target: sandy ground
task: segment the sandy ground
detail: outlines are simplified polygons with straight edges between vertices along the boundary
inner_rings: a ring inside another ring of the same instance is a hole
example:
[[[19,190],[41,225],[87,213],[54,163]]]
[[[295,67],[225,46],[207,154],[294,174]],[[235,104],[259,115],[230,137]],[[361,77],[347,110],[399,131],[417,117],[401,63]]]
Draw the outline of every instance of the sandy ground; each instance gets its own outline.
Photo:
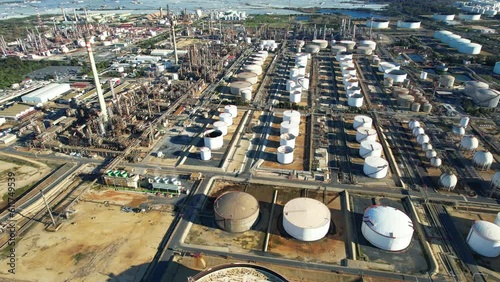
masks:
[[[137,214],[121,212],[119,206],[111,205],[107,207],[96,202],[82,201],[75,206],[77,213],[55,233],[45,231],[43,225],[37,223],[18,244],[16,251],[18,257],[15,280],[8,274],[5,266],[0,269],[0,279],[5,278],[11,281],[107,281],[112,278],[122,281],[138,281],[156,252],[159,243],[173,219],[170,213],[155,211]],[[144,199],[142,195],[111,191],[90,193],[89,200],[95,201],[126,204],[131,205]],[[6,260],[2,259],[0,263],[6,266]]]

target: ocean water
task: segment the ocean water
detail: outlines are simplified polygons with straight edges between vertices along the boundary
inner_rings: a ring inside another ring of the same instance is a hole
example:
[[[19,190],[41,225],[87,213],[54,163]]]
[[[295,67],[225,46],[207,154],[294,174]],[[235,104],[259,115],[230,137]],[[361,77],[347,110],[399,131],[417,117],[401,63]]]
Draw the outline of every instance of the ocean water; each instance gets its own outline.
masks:
[[[148,13],[159,10],[160,6],[165,10],[168,3],[171,10],[178,12],[182,10],[187,9],[189,13],[199,9],[204,11],[213,10],[223,11],[228,10],[233,10],[244,11],[250,14],[298,14],[298,12],[286,9],[286,7],[294,7],[299,8],[316,7],[342,9],[351,9],[362,8],[378,10],[386,5],[374,4],[369,4],[362,1],[352,0],[313,0],[309,1],[297,0],[223,0],[216,1],[210,0],[201,1],[199,0],[180,0],[166,1],[146,0],[0,0],[0,19],[15,17],[20,17],[37,14],[37,9],[40,14],[61,14],[63,7],[67,13],[73,13],[74,9],[80,10],[84,8],[89,12],[103,11],[121,13]]]

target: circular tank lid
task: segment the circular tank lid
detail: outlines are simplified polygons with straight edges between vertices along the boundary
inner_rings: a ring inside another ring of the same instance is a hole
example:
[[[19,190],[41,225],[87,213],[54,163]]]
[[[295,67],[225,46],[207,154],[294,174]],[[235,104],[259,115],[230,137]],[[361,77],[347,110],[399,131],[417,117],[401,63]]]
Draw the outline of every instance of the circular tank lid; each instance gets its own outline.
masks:
[[[229,125],[226,122],[222,121],[215,121],[213,124],[214,127],[217,128],[226,127]]]
[[[370,123],[372,122],[372,118],[364,115],[358,115],[354,117],[354,121],[362,123]]]
[[[378,234],[385,237],[389,238],[393,238],[411,236],[414,230],[412,221],[406,214],[399,210],[395,208],[387,206],[375,205],[368,208],[365,212],[363,218],[363,222],[370,228]]]
[[[259,209],[259,204],[255,197],[247,193],[238,191],[231,191],[223,194],[216,199],[214,203],[214,212],[220,216],[226,219],[235,219],[233,220],[244,219],[250,217],[256,213]]]
[[[236,82],[231,82],[229,86],[235,88],[247,88],[252,87],[252,84],[250,82],[246,81],[234,81]]]
[[[500,226],[497,225],[493,223],[486,221],[477,221],[473,224],[472,229],[476,232],[483,238],[488,240],[491,241],[499,242],[500,240]]]
[[[277,148],[277,150],[279,153],[283,153],[285,154],[293,152],[294,150],[291,146],[287,146],[283,145],[285,146],[281,146]]]
[[[222,136],[222,132],[219,130],[209,130],[204,133],[205,138],[206,137],[213,138],[217,137]]]
[[[300,112],[293,110],[287,110],[283,112],[283,115],[289,117],[299,117],[301,116]]]
[[[283,128],[292,128],[299,127],[299,123],[297,122],[291,121],[291,120],[289,121],[284,121],[279,125]]]
[[[201,147],[200,150],[202,152],[209,152],[210,150],[210,148],[206,147]]]
[[[362,141],[360,144],[361,147],[369,151],[382,151],[382,145],[378,142],[374,141],[370,141],[366,140],[368,141]]]
[[[366,127],[359,127],[358,129],[357,127],[357,132],[361,134],[370,135],[376,135],[376,133],[377,133],[375,129]]]
[[[296,136],[294,134],[290,133],[284,133],[280,135],[280,139],[287,140],[292,140],[296,138]]]
[[[371,167],[378,168],[382,168],[388,166],[388,162],[384,158],[375,156],[370,156],[365,159],[365,164],[369,165]]]
[[[324,226],[328,221],[329,223],[331,217],[331,213],[327,206],[321,202],[314,199],[308,198],[295,198],[286,203],[284,207],[283,214],[287,221],[296,226],[302,228],[316,228]]]
[[[252,72],[242,72],[237,75],[239,79],[240,78],[253,78],[259,76],[256,73]]]

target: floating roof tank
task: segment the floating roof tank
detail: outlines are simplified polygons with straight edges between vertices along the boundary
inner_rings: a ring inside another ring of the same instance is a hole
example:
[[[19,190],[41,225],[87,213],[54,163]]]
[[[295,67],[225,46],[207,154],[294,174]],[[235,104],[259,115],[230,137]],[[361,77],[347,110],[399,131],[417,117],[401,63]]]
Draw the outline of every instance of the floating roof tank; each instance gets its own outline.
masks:
[[[214,150],[222,148],[223,144],[223,135],[221,131],[219,130],[209,130],[204,133],[204,141],[205,147],[207,147],[212,150]]]
[[[462,138],[460,145],[460,149],[470,151],[476,150],[477,149],[479,145],[479,141],[478,140],[475,136],[471,135],[467,135]]]
[[[500,92],[496,90],[490,89],[480,89],[478,90],[477,90],[473,98],[474,103],[478,106],[481,107],[491,108],[495,108],[498,106],[500,99]]]
[[[337,54],[342,52],[346,52],[347,50],[348,49],[344,46],[340,45],[335,45],[331,47],[331,53],[333,54]]]
[[[234,81],[236,82],[231,82],[229,85],[231,95],[232,94],[237,95],[241,95],[241,92],[245,90],[249,90],[252,91],[252,83],[247,81]]]
[[[457,176],[454,174],[450,172],[446,172],[442,174],[439,179],[439,185],[442,189],[443,188],[450,190],[454,190],[458,181]]]
[[[478,169],[483,170],[489,170],[494,160],[493,156],[490,152],[486,151],[479,151],[474,154],[472,161],[473,165]]]
[[[245,81],[249,82],[253,84],[256,84],[258,81],[258,76],[256,73],[250,72],[242,72],[237,75],[237,79],[240,81]]]
[[[315,44],[307,44],[305,47],[305,51],[312,54],[318,53],[320,50],[320,46],[319,46]]]
[[[220,228],[231,233],[238,233],[248,231],[257,220],[259,213],[259,203],[253,196],[247,193],[238,191],[231,191],[223,194],[216,199],[214,203],[214,209],[215,221]]]
[[[302,241],[316,241],[322,239],[329,231],[331,219],[331,213],[327,206],[317,200],[309,198],[295,198],[285,204],[283,211],[283,226],[286,232],[291,236]]]
[[[371,55],[373,50],[372,51],[371,47],[367,46],[358,46],[357,50],[356,48],[356,52],[357,54],[366,55]]]
[[[410,245],[413,235],[414,230],[412,221],[405,213],[392,207],[376,205],[368,208],[365,212],[363,217],[363,221],[361,229],[364,238],[373,245],[384,250],[393,251],[400,251],[405,249]]]
[[[294,148],[290,146],[285,146],[285,145],[277,148],[277,161],[282,164],[289,164],[293,162],[294,158]]]
[[[227,126],[231,126],[233,123],[233,118],[232,114],[224,112],[224,113],[219,114],[219,119],[227,124]]]
[[[401,70],[397,69],[393,69],[388,72],[384,73],[384,78],[389,77],[393,78],[393,82],[396,83],[402,83],[407,78],[407,74],[406,71]]]
[[[215,121],[213,124],[214,129],[217,130],[221,131],[223,136],[227,135],[228,131],[228,126],[226,122],[222,121]]]
[[[388,172],[388,162],[384,159],[380,157],[372,156],[371,157],[367,157],[364,162],[363,169],[363,173],[367,176],[371,178],[381,179],[386,177]]]
[[[467,44],[462,44],[458,47],[458,51],[461,53],[473,55],[480,54],[482,47],[482,45],[481,44],[473,43],[469,43]]]
[[[353,50],[356,44],[356,42],[349,40],[343,40],[338,43],[345,46],[346,46],[347,50]]]
[[[475,252],[483,256],[488,257],[498,257],[500,254],[500,226],[496,225],[493,223],[485,221],[476,221],[472,226],[466,240],[470,248]]]
[[[288,146],[294,148],[295,146],[296,136],[290,133],[285,133],[280,135],[280,146]]]
[[[361,94],[354,94],[348,98],[348,106],[352,107],[356,107],[359,108],[363,106],[363,95]]]
[[[263,67],[257,64],[249,64],[251,65],[246,65],[242,67],[242,71],[245,72],[252,72],[258,74],[256,75],[261,75],[263,73],[262,68]]]
[[[295,136],[299,136],[299,128],[300,124],[297,122],[287,121],[283,121],[280,125],[280,135],[286,133],[290,133],[294,135]]]
[[[376,42],[371,40],[363,40],[359,42],[359,46],[363,46],[370,47],[370,49],[375,50],[376,48]]]
[[[189,281],[198,282],[209,282],[220,281],[221,278],[227,278],[231,277],[232,281],[263,281],[284,282],[288,282],[289,280],[274,271],[263,266],[245,263],[235,263],[231,264],[226,264],[213,267],[207,269],[193,276]]]

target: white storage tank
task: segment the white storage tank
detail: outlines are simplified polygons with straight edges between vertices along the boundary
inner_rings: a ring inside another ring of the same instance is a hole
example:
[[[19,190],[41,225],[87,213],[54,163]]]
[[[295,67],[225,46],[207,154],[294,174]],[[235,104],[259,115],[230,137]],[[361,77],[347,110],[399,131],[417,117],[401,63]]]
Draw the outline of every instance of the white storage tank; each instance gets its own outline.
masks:
[[[293,110],[287,110],[283,112],[283,120],[284,122],[289,121],[291,121],[295,123],[300,124],[301,116],[300,112]]]
[[[237,95],[241,95],[242,91],[243,91],[247,90],[252,91],[252,83],[247,81],[234,81],[236,82],[231,82],[229,85],[231,95],[232,94]]]
[[[450,190],[454,190],[458,181],[457,176],[454,174],[450,172],[446,172],[442,174],[439,179],[439,187]]]
[[[343,79],[344,81],[349,79],[357,77],[357,72],[355,67],[342,67],[341,70],[342,75],[344,76]],[[348,75],[350,76],[348,77],[344,77]]]
[[[473,55],[480,54],[482,47],[482,45],[475,43],[470,43],[466,44],[463,44],[458,47],[458,51],[461,53]]]
[[[479,151],[475,153],[473,157],[472,162],[475,167],[480,170],[489,170],[494,160],[492,153],[488,151]]]
[[[352,107],[356,107],[359,108],[363,106],[363,95],[359,94],[354,94],[348,98],[348,106]]]
[[[470,248],[475,252],[483,256],[488,257],[498,257],[500,254],[500,226],[490,222],[484,221],[476,221],[472,226],[466,240]]]
[[[356,50],[356,53],[362,55],[371,55],[373,50],[372,51],[371,47],[367,46],[358,46]]]
[[[356,129],[360,127],[371,128],[373,123],[373,119],[371,117],[364,115],[356,115],[354,118],[353,124],[353,128]]]
[[[500,92],[496,90],[492,89],[478,89],[473,97],[473,101],[477,106],[481,107],[492,108],[496,108],[498,105],[500,101]]]
[[[423,145],[421,144],[428,143],[429,143],[430,139],[428,135],[424,134],[419,134],[421,135],[418,135],[416,139],[418,144]]]
[[[280,146],[288,146],[294,148],[295,146],[296,136],[290,133],[285,133],[280,135]]]
[[[381,144],[375,141],[362,141],[360,145],[359,154],[364,159],[368,157],[374,156],[375,157],[381,157],[383,149]]]
[[[256,73],[250,72],[242,72],[237,75],[237,79],[240,81],[247,81],[253,84],[256,84],[258,81],[258,76]]]
[[[312,40],[312,43],[317,45],[322,49],[324,49],[328,47],[328,42],[327,40],[315,39],[316,40]]]
[[[449,88],[453,88],[455,80],[455,77],[450,75],[441,75],[439,79],[439,83],[442,87]]]
[[[426,152],[426,151],[430,150],[434,149],[433,148],[432,144],[428,143],[424,143],[420,146],[422,146],[422,151]]]
[[[469,81],[465,83],[465,85],[464,92],[466,96],[473,97],[475,96],[477,91],[480,89],[489,89],[489,84],[485,83],[486,82],[474,81]]]
[[[425,130],[424,129],[420,127],[417,127],[413,129],[412,132],[413,136],[416,137],[421,134],[424,134],[425,132]]]
[[[453,49],[454,48],[458,49],[459,46],[463,44],[467,44],[471,43],[471,40],[464,38],[460,38],[458,39],[454,39],[450,41],[450,45]]]
[[[209,130],[204,133],[204,146],[212,150],[216,150],[222,148],[223,144],[223,136],[221,131],[217,130]]]
[[[433,158],[437,157],[437,152],[434,150],[431,149],[426,151],[426,156],[429,160]]]
[[[436,167],[436,168],[441,166],[442,164],[442,160],[438,157],[435,157],[431,158],[430,162],[431,166]]]
[[[287,121],[283,121],[280,125],[280,135],[285,133],[289,133],[294,135],[295,136],[299,136],[299,123],[297,122]]]
[[[296,81],[295,81],[292,79],[287,79],[286,82],[286,91],[291,91],[295,86],[296,88]]]
[[[238,116],[237,107],[236,105],[226,105],[224,108],[224,112],[226,113],[230,113],[232,116],[232,118],[236,118]]]
[[[347,48],[348,52],[349,50],[353,50],[356,44],[356,42],[349,40],[342,40],[338,43],[340,44],[343,45]]]
[[[242,90],[241,92],[241,96],[244,101],[251,101],[252,97],[252,91],[247,89],[248,90]]]
[[[223,136],[227,135],[228,133],[228,126],[226,122],[222,121],[217,121],[213,123],[213,126],[216,131],[217,130],[221,131]]]
[[[351,60],[344,60],[346,61],[341,61],[340,64],[341,69],[348,68],[355,68],[354,62]]]
[[[227,126],[231,126],[233,123],[233,116],[229,113],[222,113],[220,114],[219,115],[219,119],[227,124]]]
[[[320,47],[318,45],[314,44],[309,44],[305,45],[305,51],[308,53],[314,54],[319,52],[320,51]]]
[[[376,141],[377,139],[377,134],[376,130],[372,128],[362,127],[358,127],[357,129],[356,136],[356,140],[359,144],[360,143],[363,141]]]
[[[355,86],[348,88],[346,91],[346,97],[348,98],[352,96],[357,94],[361,95],[361,88],[356,86]]]
[[[466,128],[467,128],[468,124],[469,124],[470,118],[466,116],[465,116],[461,118],[459,124],[461,127]]]
[[[384,250],[391,251],[400,251],[405,249],[410,245],[414,230],[412,221],[405,213],[395,208],[387,206],[374,205],[368,208],[365,212],[363,217],[363,221],[361,229],[364,238],[373,245]]]
[[[387,161],[381,157],[371,156],[372,157],[367,157],[364,162],[363,169],[363,173],[367,176],[371,178],[379,179],[384,178],[387,176],[389,166]]]
[[[345,81],[344,82],[344,89],[346,89],[346,90],[352,87],[359,87],[359,80],[356,78],[351,78]]]
[[[459,14],[458,18],[465,21],[475,21],[480,20],[481,16],[481,14],[473,14],[465,13],[463,14]]]
[[[401,20],[397,22],[397,27],[399,28],[412,29],[416,29],[420,28],[421,24],[421,22],[420,21],[406,20],[405,21]]]
[[[207,147],[203,147],[201,148],[200,149],[200,156],[201,160],[206,161],[210,160],[211,158],[211,150]]]
[[[381,62],[378,67],[378,70],[381,72],[386,73],[392,71],[390,70],[400,69],[400,66],[387,62]]]
[[[376,42],[371,40],[363,40],[359,42],[359,46],[363,46],[370,47],[371,50],[375,50],[376,48]]]
[[[336,55],[337,54],[342,52],[346,52],[347,50],[348,49],[344,46],[340,45],[335,45],[331,47],[331,53]]]
[[[409,123],[409,129],[412,130],[416,127],[421,127],[420,124],[420,122],[416,120],[411,120]]]
[[[495,218],[494,223],[495,224],[498,226],[500,226],[500,212],[498,212]]]
[[[300,75],[299,70],[299,68],[298,67],[294,67],[290,69],[289,75],[290,79],[294,80]]]
[[[385,20],[377,19],[371,19],[373,20],[368,20],[366,24],[367,27],[375,28],[380,29],[384,29],[389,27],[389,21]]]
[[[461,36],[456,34],[451,34],[449,35],[448,35],[443,38],[443,42],[448,45],[451,45],[451,41],[452,42],[461,38]]]
[[[309,198],[296,198],[286,203],[283,210],[283,227],[288,234],[298,240],[307,242],[321,240],[328,232],[330,227],[331,217],[331,213],[327,206],[317,200]]]
[[[302,90],[309,90],[309,79],[304,77],[302,77],[297,79],[297,85],[300,86],[301,86]]]
[[[340,61],[351,60],[353,59],[353,54],[352,52],[344,51],[346,52],[341,52],[337,53],[336,58],[336,60],[340,62]]]
[[[439,39],[437,40],[443,41],[443,37],[444,38],[452,34],[452,32],[445,30],[438,30],[440,31],[435,31],[434,34],[434,38]]]
[[[475,136],[471,135],[469,135],[463,137],[460,144],[460,148],[461,150],[472,151],[477,149],[479,145],[479,141],[478,140]]]
[[[250,64],[242,67],[242,71],[247,72],[252,72],[258,74],[256,75],[261,75],[263,73],[262,68],[262,66],[257,64]]]
[[[407,78],[407,74],[405,71],[397,69],[392,70],[388,71],[390,72],[384,73],[384,78],[389,77],[393,78],[393,82],[396,83],[402,83]]]
[[[214,215],[216,224],[222,229],[228,232],[235,233],[241,233],[250,230],[257,219],[259,214],[259,203],[255,197],[247,193],[238,191],[231,191],[223,194],[214,201]]]
[[[291,99],[289,99],[291,103],[300,103],[301,101],[302,95],[301,97],[302,93],[302,92],[297,90],[290,92],[290,96],[289,98]]]
[[[281,146],[277,148],[277,161],[282,164],[289,164],[293,162],[294,158],[294,148],[293,148],[289,146]]]
[[[434,14],[433,17],[434,20],[445,21],[453,21],[455,17],[455,15],[453,14]]]

